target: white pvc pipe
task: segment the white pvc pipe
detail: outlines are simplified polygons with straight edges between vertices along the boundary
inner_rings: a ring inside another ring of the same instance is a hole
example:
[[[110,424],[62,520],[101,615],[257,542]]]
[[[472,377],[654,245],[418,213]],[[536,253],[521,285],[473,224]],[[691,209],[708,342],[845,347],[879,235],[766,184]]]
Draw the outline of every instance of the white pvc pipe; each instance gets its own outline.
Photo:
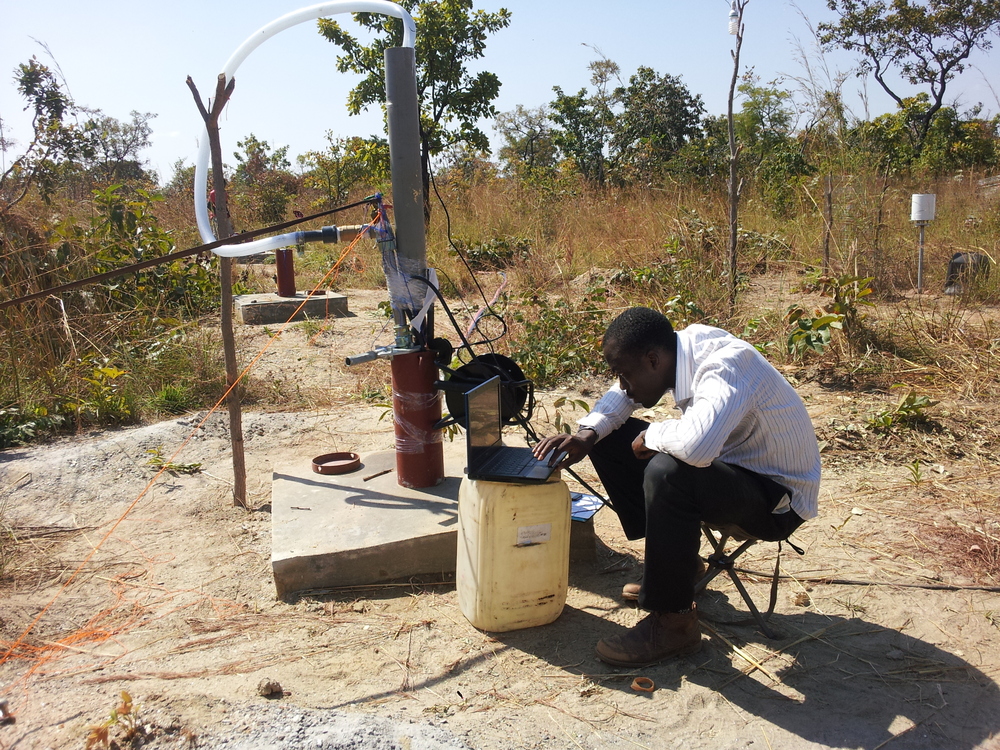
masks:
[[[222,257],[239,257],[272,251],[297,245],[301,243],[304,232],[294,232],[286,234],[268,237],[247,243],[227,245],[213,249],[212,252]]]
[[[395,3],[384,0],[342,0],[338,2],[328,2],[308,7],[286,14],[256,31],[242,43],[227,61],[223,70],[227,84],[233,77],[235,72],[251,52],[272,36],[295,25],[322,17],[359,12],[377,13],[402,19],[404,28],[403,47],[413,47],[415,43],[416,28],[413,19],[405,9]],[[208,243],[215,241],[208,214],[206,194],[210,148],[206,126],[202,136],[195,168],[194,191],[194,206],[198,230],[203,242]],[[301,233],[293,233],[213,250],[215,254],[226,257],[241,257],[271,250],[297,243],[287,239]],[[274,243],[282,239],[281,245]]]

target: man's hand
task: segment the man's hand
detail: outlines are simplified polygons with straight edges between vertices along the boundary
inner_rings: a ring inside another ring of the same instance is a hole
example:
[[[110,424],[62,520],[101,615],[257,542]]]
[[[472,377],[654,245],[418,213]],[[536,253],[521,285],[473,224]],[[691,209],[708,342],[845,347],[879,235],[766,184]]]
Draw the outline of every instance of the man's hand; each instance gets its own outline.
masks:
[[[592,430],[582,430],[574,435],[563,434],[544,438],[533,448],[534,455],[540,460],[548,456],[548,465],[560,468],[565,468],[583,459],[590,451],[597,440],[597,433]]]
[[[632,449],[635,456],[639,459],[647,459],[653,457],[657,451],[648,448],[645,443],[644,438],[646,431],[642,430],[634,440],[632,444]]]

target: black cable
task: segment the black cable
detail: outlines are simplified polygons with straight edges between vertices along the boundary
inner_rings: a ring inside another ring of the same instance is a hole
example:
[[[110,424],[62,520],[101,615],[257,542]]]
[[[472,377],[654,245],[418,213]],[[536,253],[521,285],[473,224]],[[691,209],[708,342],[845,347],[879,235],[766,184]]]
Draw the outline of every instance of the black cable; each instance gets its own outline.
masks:
[[[437,187],[433,172],[429,172],[430,181],[435,194],[444,212],[446,220],[446,235],[448,243],[465,266],[481,296],[490,315],[500,320],[503,326],[503,333],[495,339],[485,338],[484,342],[489,346],[491,353],[496,354],[491,344],[506,334],[508,328],[503,317],[493,309],[472,268],[465,256],[452,239],[450,213]],[[475,321],[478,329],[479,321]]]
[[[617,513],[614,507],[609,500],[596,491],[592,486],[578,475],[573,469],[566,467],[564,470],[568,473],[592,495],[599,499],[603,505],[606,505]],[[525,419],[523,420],[518,420],[518,422],[525,430],[529,441],[533,440],[536,445],[540,440],[537,434],[531,425],[529,420]]]
[[[473,343],[469,342],[458,323],[438,287],[431,282],[426,278],[418,275],[414,275],[410,278],[424,283],[432,290],[438,299],[457,333],[461,339],[463,343],[462,349],[467,349],[472,355],[474,359],[476,356],[472,346],[476,345],[489,344],[498,339],[482,339]]]
[[[240,244],[261,235],[279,231],[312,220],[362,205],[374,203],[374,195],[357,202],[279,224],[253,230],[183,250],[178,251],[72,282],[50,288],[24,296],[0,302],[0,310],[25,302],[79,288],[84,286],[142,270],[227,245]]]
[[[455,244],[452,237],[450,213],[437,187],[433,172],[430,172],[430,180],[436,196],[444,212],[446,220],[446,235],[448,243],[465,266],[483,300],[489,315],[497,319],[502,324],[502,332],[494,338],[486,338],[481,342],[489,346],[491,353],[495,353],[491,344],[507,334],[509,328],[504,317],[494,310],[468,261],[462,252]],[[423,282],[434,292],[467,350],[476,358],[472,345],[465,336],[439,289],[427,279],[416,275],[414,278]],[[565,470],[580,484],[605,505],[614,510],[614,506],[568,466]],[[515,420],[525,431],[527,439],[537,444],[540,440],[529,420],[515,415]],[[452,285],[457,287],[447,274],[439,269],[442,274],[451,281]],[[477,331],[482,319],[475,323]],[[487,362],[480,362],[489,367]],[[490,367],[495,371],[500,368]]]
[[[425,277],[417,275],[410,277],[424,283],[437,297],[454,328],[463,343],[463,347],[472,352],[472,345],[467,339],[457,322],[452,312],[446,302],[438,287]]]
[[[482,338],[475,343],[487,345],[491,353],[496,354],[492,344],[500,340],[507,335],[509,329],[504,319],[491,310],[488,314],[486,313],[471,327],[478,332]],[[495,317],[500,322],[501,326],[500,332],[491,337],[485,329],[481,326],[482,320],[487,317]],[[437,269],[438,273],[445,276],[454,288],[456,286],[448,275],[442,269]],[[460,298],[466,311],[473,317],[474,316],[465,300],[460,295]]]

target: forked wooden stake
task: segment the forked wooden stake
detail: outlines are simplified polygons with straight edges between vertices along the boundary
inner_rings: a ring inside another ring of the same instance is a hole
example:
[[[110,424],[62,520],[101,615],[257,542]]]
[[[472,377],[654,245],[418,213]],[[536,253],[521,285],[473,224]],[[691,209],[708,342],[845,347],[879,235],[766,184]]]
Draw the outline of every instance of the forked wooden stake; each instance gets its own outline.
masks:
[[[239,375],[233,327],[232,258],[222,257],[220,265],[221,283],[221,325],[227,377],[227,386],[231,389],[227,397],[233,458],[234,482],[234,504],[240,507],[248,507],[246,487],[246,476],[240,393],[238,387],[233,387]],[[233,92],[236,79],[231,79],[227,86],[225,74],[219,74],[215,98],[211,102],[211,111],[206,110],[199,93],[191,77],[187,77],[187,84],[192,92],[196,104],[205,122],[211,151],[217,232],[220,238],[231,236],[233,232],[229,215],[218,123],[220,115]]]

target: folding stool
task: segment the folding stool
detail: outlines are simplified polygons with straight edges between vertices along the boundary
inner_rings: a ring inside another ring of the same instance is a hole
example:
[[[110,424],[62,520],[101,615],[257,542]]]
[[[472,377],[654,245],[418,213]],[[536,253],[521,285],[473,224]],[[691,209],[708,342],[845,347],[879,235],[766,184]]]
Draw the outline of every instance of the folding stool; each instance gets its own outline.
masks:
[[[699,593],[717,576],[724,571],[728,574],[748,607],[763,634],[768,638],[774,639],[777,637],[767,624],[776,604],[779,575],[780,554],[782,541],[786,541],[800,556],[805,552],[787,539],[778,542],[778,554],[775,561],[775,568],[771,584],[768,609],[762,616],[735,570],[735,562],[745,551],[755,544],[762,541],[734,524],[724,525],[711,525],[703,522],[702,529],[714,551],[707,558],[708,568],[705,574],[695,586],[695,594]],[[727,552],[726,547],[731,542],[740,544],[733,551]]]

